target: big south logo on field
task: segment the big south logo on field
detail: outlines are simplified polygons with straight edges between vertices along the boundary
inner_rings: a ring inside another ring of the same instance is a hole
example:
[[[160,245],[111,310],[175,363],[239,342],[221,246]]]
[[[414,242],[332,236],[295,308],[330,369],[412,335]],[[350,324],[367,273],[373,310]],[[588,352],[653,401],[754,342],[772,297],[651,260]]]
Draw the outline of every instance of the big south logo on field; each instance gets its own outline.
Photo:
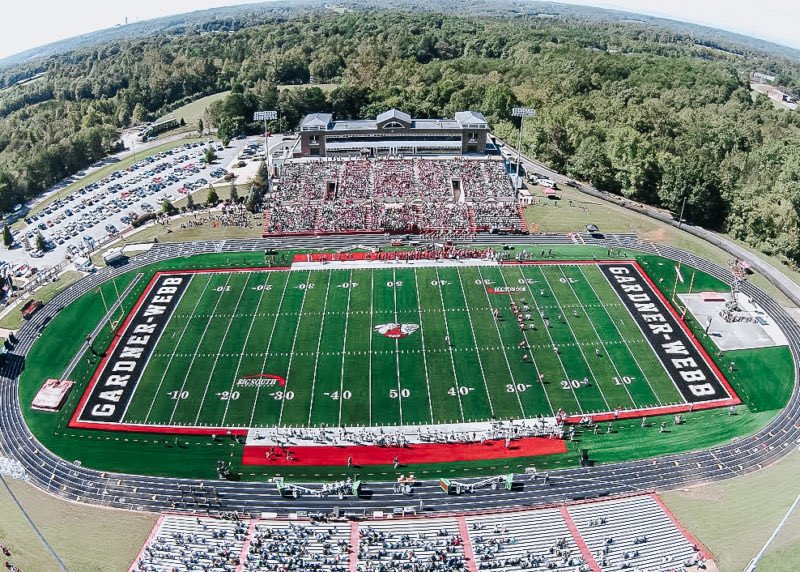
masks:
[[[404,338],[419,329],[419,324],[386,323],[374,327],[375,331],[388,338],[393,339],[397,339]]]

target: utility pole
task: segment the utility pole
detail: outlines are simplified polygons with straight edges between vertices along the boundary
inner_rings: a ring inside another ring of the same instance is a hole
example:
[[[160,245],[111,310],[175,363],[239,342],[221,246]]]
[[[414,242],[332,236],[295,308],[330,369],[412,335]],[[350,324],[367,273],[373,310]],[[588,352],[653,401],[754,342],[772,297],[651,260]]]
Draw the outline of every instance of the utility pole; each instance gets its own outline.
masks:
[[[684,197],[682,203],[681,211],[680,212],[678,224],[678,228],[680,229],[683,221],[684,210],[685,208],[686,202],[688,195],[684,195]]]
[[[512,117],[520,117],[521,122],[519,131],[517,160],[515,190],[518,191],[521,186],[519,176],[520,178],[521,148],[521,144],[525,117],[534,117],[536,114],[536,109],[529,107],[514,107],[512,110]]]

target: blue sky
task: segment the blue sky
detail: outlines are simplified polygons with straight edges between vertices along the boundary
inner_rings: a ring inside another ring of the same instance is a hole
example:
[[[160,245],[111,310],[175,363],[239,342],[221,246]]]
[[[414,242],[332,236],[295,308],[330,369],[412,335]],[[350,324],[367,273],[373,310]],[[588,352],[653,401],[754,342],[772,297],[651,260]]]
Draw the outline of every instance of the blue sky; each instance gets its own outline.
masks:
[[[17,1],[4,3],[2,11],[4,25],[0,38],[0,58],[61,39],[121,24],[127,16],[129,22],[213,7],[252,3],[245,0],[135,0],[131,2],[119,2],[115,0],[34,0],[33,4]],[[758,37],[800,49],[800,34],[796,30],[800,19],[800,1],[779,0],[756,5],[753,1],[727,0],[561,0],[565,3],[612,8],[692,22]]]

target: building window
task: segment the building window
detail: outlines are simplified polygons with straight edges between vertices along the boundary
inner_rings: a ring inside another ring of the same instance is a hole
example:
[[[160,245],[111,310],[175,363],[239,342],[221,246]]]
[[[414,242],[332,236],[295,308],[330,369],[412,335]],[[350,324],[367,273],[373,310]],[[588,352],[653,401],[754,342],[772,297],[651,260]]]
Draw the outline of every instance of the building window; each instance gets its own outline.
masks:
[[[404,127],[401,123],[394,121],[388,123],[384,125],[384,129],[403,129]]]

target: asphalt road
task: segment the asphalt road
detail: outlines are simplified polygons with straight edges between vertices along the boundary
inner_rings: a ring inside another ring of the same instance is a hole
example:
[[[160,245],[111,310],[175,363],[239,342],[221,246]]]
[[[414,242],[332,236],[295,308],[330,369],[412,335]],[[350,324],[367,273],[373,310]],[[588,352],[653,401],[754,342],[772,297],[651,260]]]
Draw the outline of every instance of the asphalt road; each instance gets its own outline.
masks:
[[[279,497],[273,484],[260,482],[207,481],[97,472],[58,458],[43,447],[29,431],[23,420],[17,390],[18,376],[24,366],[24,360],[44,320],[115,273],[129,271],[158,260],[210,252],[258,251],[268,248],[338,248],[356,245],[384,245],[388,238],[374,235],[350,235],[343,237],[301,237],[283,240],[259,239],[157,245],[119,269],[103,269],[67,289],[48,304],[18,331],[19,341],[0,373],[0,453],[22,462],[32,483],[54,494],[76,501],[136,510],[179,510],[260,512],[329,511],[336,507],[359,514],[405,507],[418,507],[422,500],[426,511],[459,511],[541,505],[610,495],[666,489],[730,478],[752,472],[782,457],[800,443],[800,402],[796,369],[794,390],[787,408],[762,430],[750,436],[711,449],[635,461],[553,471],[548,485],[530,482],[525,476],[517,476],[519,486],[513,491],[487,489],[458,496],[444,495],[435,479],[418,483],[410,497],[393,493],[392,483],[367,482],[361,498],[304,496],[289,500]],[[599,240],[583,234],[579,240],[615,248],[635,249],[656,254],[694,266],[729,283],[731,277],[729,271],[681,250],[645,242],[631,235],[611,235]],[[800,362],[800,328],[778,303],[747,282],[741,289],[770,313],[786,335],[796,364]],[[538,245],[573,243],[573,239],[565,235],[499,237],[480,236],[479,243]]]

